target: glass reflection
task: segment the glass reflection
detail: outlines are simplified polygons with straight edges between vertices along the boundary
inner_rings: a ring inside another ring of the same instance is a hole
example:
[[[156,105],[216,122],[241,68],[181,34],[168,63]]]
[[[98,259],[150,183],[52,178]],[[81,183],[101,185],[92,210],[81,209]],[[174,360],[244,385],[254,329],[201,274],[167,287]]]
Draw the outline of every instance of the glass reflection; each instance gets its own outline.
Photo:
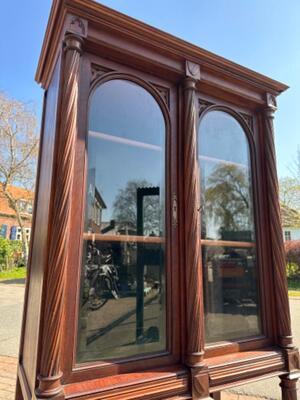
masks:
[[[202,120],[199,129],[199,156],[201,191],[201,230],[203,269],[205,297],[206,331],[206,342],[210,342],[241,338],[260,334],[260,323],[257,286],[255,247],[255,235],[249,149],[247,138],[239,123],[230,115],[221,111],[210,111]]]
[[[165,147],[165,122],[161,111],[155,100],[146,90],[131,82],[122,80],[115,80],[104,83],[96,89],[91,101],[89,115],[88,156],[88,167],[82,276],[81,281],[81,297],[77,355],[77,362],[117,359],[152,352],[163,351],[166,347],[165,288],[164,269],[165,247],[164,243],[165,231],[164,213]]]

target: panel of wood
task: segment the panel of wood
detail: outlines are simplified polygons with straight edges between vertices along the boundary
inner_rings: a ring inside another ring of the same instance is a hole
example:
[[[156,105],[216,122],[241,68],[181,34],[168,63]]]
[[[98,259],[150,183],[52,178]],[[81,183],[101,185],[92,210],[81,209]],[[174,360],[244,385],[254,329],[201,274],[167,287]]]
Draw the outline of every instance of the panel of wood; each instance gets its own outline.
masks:
[[[187,393],[189,384],[187,371],[176,367],[171,367],[167,370],[145,371],[141,371],[137,373],[117,375],[110,377],[88,381],[78,384],[69,384],[64,387],[65,398],[70,399],[79,395],[87,399],[96,398],[116,400],[128,399],[145,398],[151,397],[152,398],[179,395],[182,393]]]
[[[231,383],[265,374],[275,373],[277,374],[285,372],[285,360],[283,352],[275,349],[266,349],[259,351],[249,351],[236,353],[223,356],[219,356],[206,359],[206,363],[209,369],[210,383],[211,386],[218,386]]]

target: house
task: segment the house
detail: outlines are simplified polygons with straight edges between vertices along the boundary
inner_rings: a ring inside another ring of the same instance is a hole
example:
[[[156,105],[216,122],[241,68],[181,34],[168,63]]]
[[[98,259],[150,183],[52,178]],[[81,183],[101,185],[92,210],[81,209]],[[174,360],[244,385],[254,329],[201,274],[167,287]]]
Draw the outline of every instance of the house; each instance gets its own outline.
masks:
[[[282,225],[284,241],[289,241],[300,240],[300,212],[296,210],[285,205],[281,204],[281,213]]]
[[[11,207],[8,200],[5,196],[1,190],[0,192],[0,236],[6,239],[15,240],[21,240],[21,229],[18,222],[15,212]],[[14,186],[9,186],[9,190],[12,195],[18,202],[18,204],[24,223],[27,239],[29,242],[30,237],[32,217],[33,206],[34,192],[20,187]]]

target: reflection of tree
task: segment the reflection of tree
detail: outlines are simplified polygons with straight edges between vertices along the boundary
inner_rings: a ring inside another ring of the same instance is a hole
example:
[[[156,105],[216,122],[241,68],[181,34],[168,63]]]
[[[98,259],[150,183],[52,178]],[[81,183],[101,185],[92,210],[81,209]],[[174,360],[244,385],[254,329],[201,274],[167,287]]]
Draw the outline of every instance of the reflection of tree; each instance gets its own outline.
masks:
[[[130,228],[136,230],[137,218],[137,189],[140,188],[151,187],[152,185],[145,180],[138,180],[136,181],[129,181],[124,189],[120,189],[113,206],[113,214],[119,227]],[[160,200],[160,196],[145,196],[143,203],[143,230],[145,235],[156,234],[154,235],[159,235],[160,229],[160,217],[161,213]]]
[[[227,165],[217,166],[209,176],[206,181],[205,200],[205,209],[208,215],[216,221],[220,226],[221,230],[232,231],[251,229],[250,224],[251,223],[250,210],[249,178],[246,170],[236,165]]]

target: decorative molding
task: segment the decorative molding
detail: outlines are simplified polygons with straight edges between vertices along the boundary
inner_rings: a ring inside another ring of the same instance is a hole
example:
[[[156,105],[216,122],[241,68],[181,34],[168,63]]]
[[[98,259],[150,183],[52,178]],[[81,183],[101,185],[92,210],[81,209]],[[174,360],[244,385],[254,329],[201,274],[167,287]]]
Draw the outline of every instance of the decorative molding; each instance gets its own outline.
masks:
[[[207,400],[211,399],[209,395],[209,379],[208,368],[202,368],[200,369],[196,368],[192,368],[191,374],[192,384],[192,400],[202,400],[207,399]]]
[[[223,387],[242,380],[255,379],[255,376],[272,374],[281,371],[286,371],[286,360],[284,355],[284,351],[275,349],[268,349],[266,350],[261,350],[257,351],[255,350],[236,353],[236,357],[233,357],[232,353],[222,357],[222,363],[214,363],[213,358],[207,359],[207,365],[209,369],[210,387]]]
[[[276,97],[273,95],[269,93],[267,93],[266,96],[266,104],[268,108],[270,108],[275,111],[277,110],[277,104]]]
[[[299,371],[300,369],[300,365],[299,350],[296,348],[295,348],[291,350],[286,350],[286,355],[288,371],[290,372]]]
[[[198,109],[195,96],[196,84],[195,80],[188,77],[183,81],[184,107],[184,199],[185,221],[184,233],[185,241],[185,255],[186,285],[187,333],[186,364],[191,367],[202,366],[204,351],[204,318],[202,271],[201,259],[200,236],[200,204],[199,173],[197,157],[197,131],[196,127],[198,116]]]
[[[168,108],[170,108],[170,92],[168,88],[161,86],[155,83],[151,82],[151,83],[157,90],[160,94]]]
[[[175,371],[171,366],[168,372],[163,372],[155,371],[151,378],[151,371],[138,372],[135,380],[131,377],[127,383],[124,377],[119,376],[119,383],[116,376],[112,377],[97,378],[97,379],[85,381],[85,384],[80,387],[77,383],[68,383],[65,387],[66,398],[71,399],[97,399],[110,400],[157,399],[178,399],[188,394],[190,389],[190,381],[188,371],[184,370]],[[132,373],[127,375],[133,375],[136,373]]]
[[[69,14],[67,17],[67,25],[66,32],[75,34],[81,37],[85,38],[87,37],[88,27],[88,21],[77,16],[71,15]]]
[[[201,79],[200,68],[201,67],[197,64],[193,62],[186,60],[185,69],[186,76],[191,78],[197,81]]]
[[[105,74],[114,71],[110,69],[103,66],[98,65],[94,64],[92,64],[91,67],[91,83],[95,81],[98,77],[100,77]]]
[[[267,186],[267,190],[269,213],[270,238],[274,276],[276,306],[277,310],[277,324],[278,344],[284,348],[293,348],[291,332],[291,324],[289,308],[288,291],[286,273],[286,264],[284,247],[281,224],[281,215],[279,201],[279,192],[277,175],[276,170],[276,162],[274,138],[273,118],[274,106],[266,108],[264,117],[265,133],[264,137],[265,141],[264,145]]]
[[[52,223],[47,267],[45,281],[45,306],[43,312],[43,324],[44,328],[41,347],[42,351],[40,366],[40,373],[38,377],[39,385],[36,391],[37,399],[46,398],[51,399],[64,398],[61,382],[62,373],[60,369],[62,324],[63,324],[63,310],[66,279],[67,253],[71,212],[71,199],[73,175],[75,152],[75,141],[77,133],[77,119],[78,85],[82,38],[68,33],[65,38],[65,53],[63,77],[63,85],[61,91],[61,104],[62,116],[59,130],[57,150],[55,190],[52,211]]]
[[[214,105],[215,104],[206,100],[202,99],[199,98],[198,101],[199,117],[205,109],[210,106]]]
[[[253,117],[250,115],[246,113],[240,113],[241,117],[242,116],[250,130],[253,131]]]

